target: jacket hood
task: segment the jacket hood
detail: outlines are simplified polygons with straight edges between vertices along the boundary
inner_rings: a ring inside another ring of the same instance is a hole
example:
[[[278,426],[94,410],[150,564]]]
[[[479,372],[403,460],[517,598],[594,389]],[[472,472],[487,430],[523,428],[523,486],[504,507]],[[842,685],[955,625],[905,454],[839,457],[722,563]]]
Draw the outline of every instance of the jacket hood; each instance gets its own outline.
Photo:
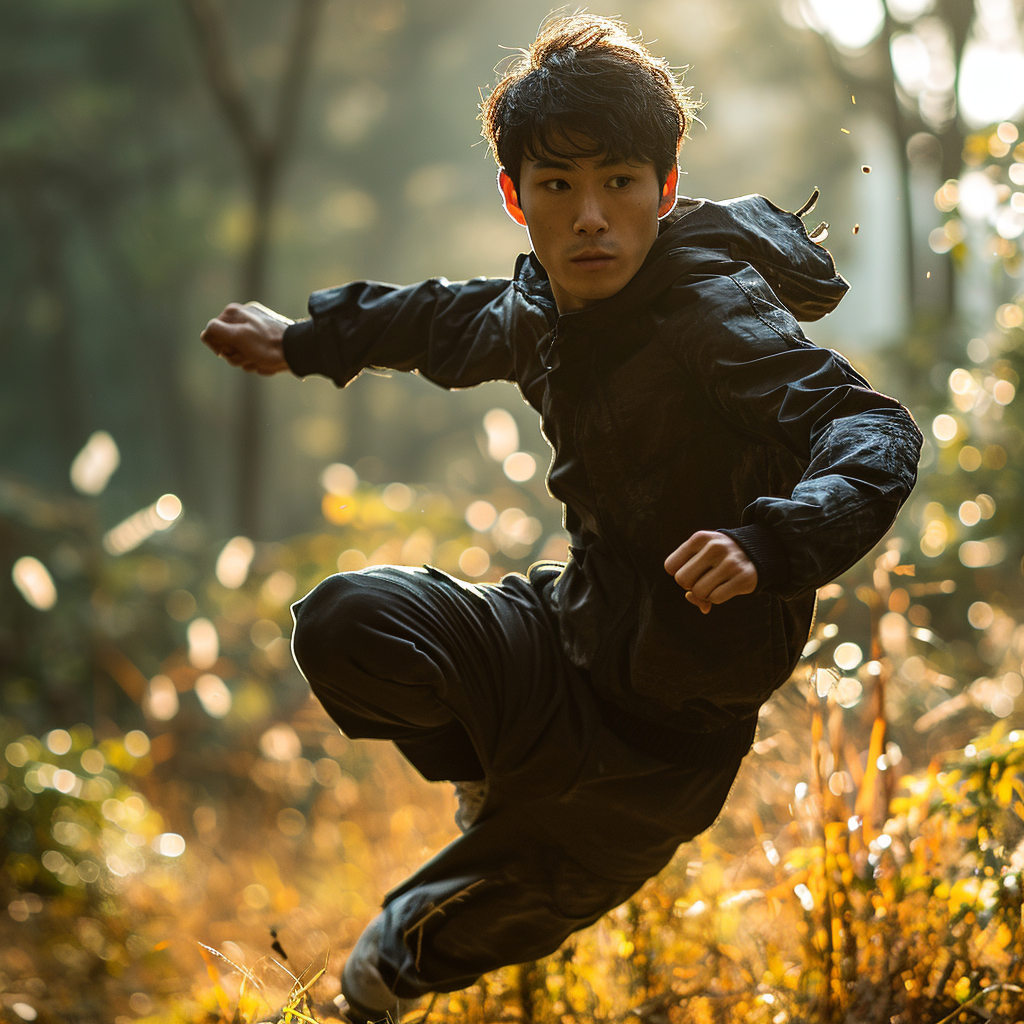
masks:
[[[783,210],[764,197],[755,194],[721,202],[679,197],[676,208],[660,224],[658,236],[642,267],[622,291],[604,301],[618,305],[620,300],[632,305],[663,291],[692,266],[696,249],[753,265],[797,321],[814,321],[834,310],[850,286],[838,272],[830,252],[810,239],[800,216]],[[533,297],[551,300],[547,275],[533,252],[518,259],[515,276],[518,286]],[[812,202],[802,212],[809,212]]]

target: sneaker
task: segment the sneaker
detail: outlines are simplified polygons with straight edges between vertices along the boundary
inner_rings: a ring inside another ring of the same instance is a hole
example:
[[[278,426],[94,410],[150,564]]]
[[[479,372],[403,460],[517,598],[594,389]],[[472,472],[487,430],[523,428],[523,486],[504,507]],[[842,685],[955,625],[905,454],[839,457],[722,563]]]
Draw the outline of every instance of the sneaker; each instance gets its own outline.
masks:
[[[488,793],[487,780],[454,781],[455,793],[458,803],[458,808],[454,817],[456,824],[464,834],[478,818],[481,812]]]
[[[344,966],[341,977],[342,993],[335,1001],[343,1020],[353,1024],[397,1023],[403,1015],[414,1009],[419,1004],[420,999],[401,999],[386,986],[376,965],[379,954],[379,944],[378,937],[382,915],[378,916],[370,922],[357,942]]]

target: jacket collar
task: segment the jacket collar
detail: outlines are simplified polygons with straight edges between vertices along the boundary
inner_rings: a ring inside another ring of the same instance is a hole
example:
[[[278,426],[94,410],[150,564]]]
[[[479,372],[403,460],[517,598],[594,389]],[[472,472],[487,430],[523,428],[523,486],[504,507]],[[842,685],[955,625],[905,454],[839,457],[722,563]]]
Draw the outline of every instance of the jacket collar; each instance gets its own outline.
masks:
[[[644,306],[668,288],[693,265],[694,250],[712,250],[732,260],[750,264],[760,273],[789,311],[799,320],[816,320],[834,309],[848,289],[848,283],[837,273],[831,253],[809,238],[800,216],[783,210],[760,195],[751,195],[723,202],[679,197],[676,208],[661,222],[657,238],[640,269],[622,290],[610,297],[568,317],[588,319],[591,314],[606,318]],[[547,274],[533,252],[518,257],[514,277],[516,290],[541,307],[550,320],[558,315]]]

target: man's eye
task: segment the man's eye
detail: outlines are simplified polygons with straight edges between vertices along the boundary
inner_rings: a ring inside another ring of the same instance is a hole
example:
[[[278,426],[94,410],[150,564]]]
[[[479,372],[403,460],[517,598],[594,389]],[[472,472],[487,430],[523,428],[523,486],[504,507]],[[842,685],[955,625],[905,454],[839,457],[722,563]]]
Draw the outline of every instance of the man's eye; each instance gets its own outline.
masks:
[[[613,188],[619,189],[627,187],[631,182],[633,180],[631,176],[625,175],[618,175],[611,179],[610,183]]]
[[[568,190],[570,187],[569,183],[563,179],[549,179],[543,183],[545,188],[551,191],[561,191]]]

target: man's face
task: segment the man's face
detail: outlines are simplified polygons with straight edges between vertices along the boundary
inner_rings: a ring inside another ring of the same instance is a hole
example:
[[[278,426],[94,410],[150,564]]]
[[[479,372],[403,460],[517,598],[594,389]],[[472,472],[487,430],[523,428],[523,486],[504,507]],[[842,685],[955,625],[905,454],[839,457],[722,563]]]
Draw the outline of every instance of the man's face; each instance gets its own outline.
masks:
[[[571,160],[543,155],[523,159],[518,194],[511,193],[522,213],[535,254],[546,271],[560,312],[578,311],[619,292],[634,277],[658,235],[658,220],[674,205],[675,173],[663,190],[652,162],[581,156]],[[511,215],[515,216],[508,197],[511,184],[506,177],[501,186]]]

